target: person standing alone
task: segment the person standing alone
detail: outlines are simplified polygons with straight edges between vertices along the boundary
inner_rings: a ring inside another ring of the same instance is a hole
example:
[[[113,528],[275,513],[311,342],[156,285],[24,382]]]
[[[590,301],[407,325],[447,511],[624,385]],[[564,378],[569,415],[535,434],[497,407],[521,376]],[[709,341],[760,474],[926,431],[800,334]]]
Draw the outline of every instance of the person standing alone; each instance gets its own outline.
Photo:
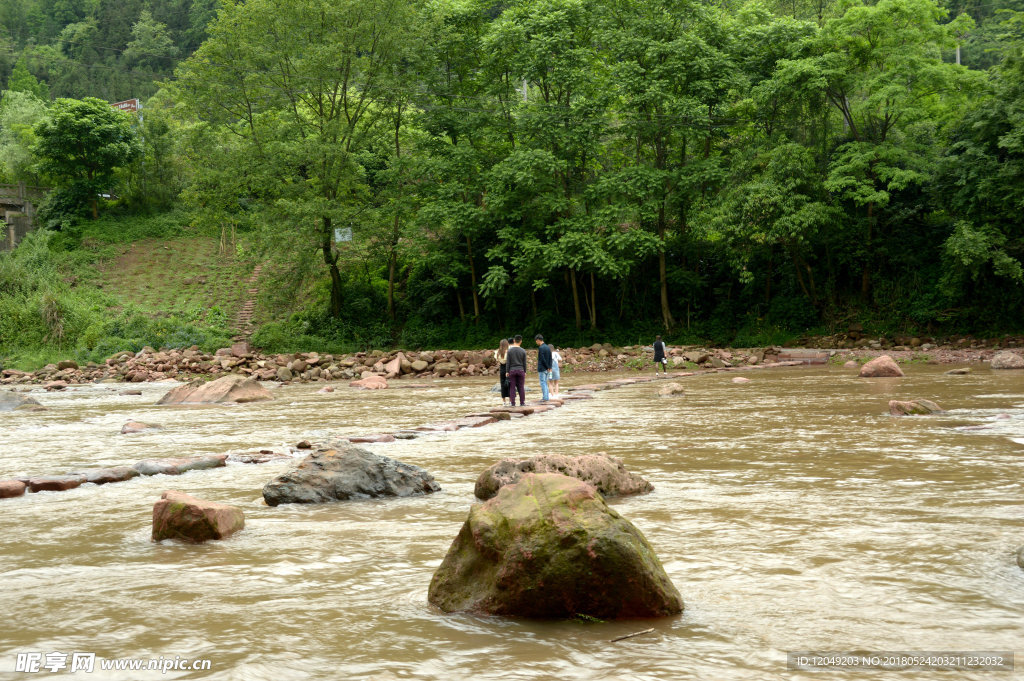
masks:
[[[538,353],[537,368],[542,395],[542,401],[546,403],[549,399],[548,379],[550,376],[552,368],[552,349],[550,345],[545,343],[542,334],[537,334],[534,339],[538,346]]]
[[[656,372],[656,377],[658,374],[659,365],[667,377],[667,361],[664,342],[661,340],[661,336],[657,335],[653,345],[654,355],[654,360]]]
[[[507,373],[510,385],[510,404],[514,407],[517,390],[520,397],[520,406],[525,406],[525,379],[527,360],[526,351],[521,348],[522,336],[517,334],[513,340],[513,345],[508,350],[506,356]]]

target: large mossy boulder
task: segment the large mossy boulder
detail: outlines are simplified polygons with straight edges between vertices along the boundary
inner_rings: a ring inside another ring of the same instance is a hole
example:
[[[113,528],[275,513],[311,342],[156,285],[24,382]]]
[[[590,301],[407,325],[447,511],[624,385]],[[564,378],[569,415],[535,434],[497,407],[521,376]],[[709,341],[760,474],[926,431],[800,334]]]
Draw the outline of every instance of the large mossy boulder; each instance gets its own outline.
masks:
[[[166,539],[175,539],[191,543],[200,543],[211,540],[224,539],[244,528],[244,514],[241,508],[226,504],[199,499],[179,491],[165,491],[153,507],[152,541],[156,542]]]
[[[418,467],[375,454],[344,441],[336,441],[306,457],[297,467],[274,479],[263,488],[265,502],[271,506],[287,503],[315,503],[394,496],[403,497],[426,494],[441,490],[429,472]]]
[[[495,498],[472,507],[468,518],[433,577],[429,591],[429,601],[446,612],[465,611],[495,615],[543,618],[562,618],[583,615],[604,619],[658,617],[678,614],[684,609],[681,597],[641,532],[607,505],[595,488],[577,479],[557,474],[524,474],[517,484],[502,487]]]
[[[200,380],[176,387],[163,396],[156,404],[160,405],[195,404],[247,403],[274,399],[272,393],[253,379],[240,375],[228,375],[207,383]]]
[[[649,493],[654,489],[652,484],[640,476],[628,471],[621,460],[603,453],[573,456],[556,454],[542,455],[521,459],[505,458],[492,465],[479,476],[475,486],[475,495],[484,501],[495,496],[501,487],[516,483],[527,473],[556,473],[579,479],[593,486],[605,497],[625,496]]]

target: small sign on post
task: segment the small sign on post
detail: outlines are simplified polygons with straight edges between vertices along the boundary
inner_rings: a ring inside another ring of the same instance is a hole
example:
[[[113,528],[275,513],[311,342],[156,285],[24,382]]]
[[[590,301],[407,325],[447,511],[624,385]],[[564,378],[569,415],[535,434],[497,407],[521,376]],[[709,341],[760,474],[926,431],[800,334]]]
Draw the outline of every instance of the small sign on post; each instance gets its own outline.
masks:
[[[335,243],[350,242],[353,240],[353,233],[351,227],[346,227],[344,228],[335,228],[334,233],[334,239]]]

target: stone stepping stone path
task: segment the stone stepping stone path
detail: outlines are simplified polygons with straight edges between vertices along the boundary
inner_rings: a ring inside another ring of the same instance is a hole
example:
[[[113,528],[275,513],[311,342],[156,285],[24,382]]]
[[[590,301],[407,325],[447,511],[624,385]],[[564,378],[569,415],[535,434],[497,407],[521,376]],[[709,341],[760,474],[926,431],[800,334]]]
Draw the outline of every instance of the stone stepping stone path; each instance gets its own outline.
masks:
[[[507,406],[491,408],[488,412],[470,414],[463,417],[392,432],[347,436],[347,441],[354,443],[389,443],[401,439],[413,439],[433,433],[454,432],[462,429],[482,427],[501,421],[519,419],[553,410],[575,401],[593,399],[596,392],[668,379],[716,373],[757,370],[807,365],[807,361],[789,360],[757,365],[670,373],[664,379],[645,376],[616,379],[606,382],[581,385],[567,388],[566,393],[545,402],[536,400],[522,406]],[[202,470],[226,466],[227,455],[140,461],[131,468],[79,470],[68,475],[38,476],[0,481],[0,499],[21,496],[27,491],[61,491],[75,488],[87,482],[98,484],[123,481],[139,475],[169,474],[176,475],[191,470]],[[246,463],[264,463],[281,457],[265,456],[242,457],[235,455],[230,460]],[[252,282],[258,277],[258,272],[254,271]]]

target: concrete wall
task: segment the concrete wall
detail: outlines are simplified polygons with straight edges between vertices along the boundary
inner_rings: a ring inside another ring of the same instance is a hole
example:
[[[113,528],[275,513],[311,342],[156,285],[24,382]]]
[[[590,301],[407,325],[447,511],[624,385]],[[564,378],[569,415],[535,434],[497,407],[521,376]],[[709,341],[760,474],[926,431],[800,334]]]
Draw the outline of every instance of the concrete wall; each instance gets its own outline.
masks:
[[[17,245],[32,228],[32,220],[30,216],[23,213],[7,211],[4,215],[4,222],[7,224],[2,227],[2,239],[0,239],[0,249],[5,250],[13,250]]]

